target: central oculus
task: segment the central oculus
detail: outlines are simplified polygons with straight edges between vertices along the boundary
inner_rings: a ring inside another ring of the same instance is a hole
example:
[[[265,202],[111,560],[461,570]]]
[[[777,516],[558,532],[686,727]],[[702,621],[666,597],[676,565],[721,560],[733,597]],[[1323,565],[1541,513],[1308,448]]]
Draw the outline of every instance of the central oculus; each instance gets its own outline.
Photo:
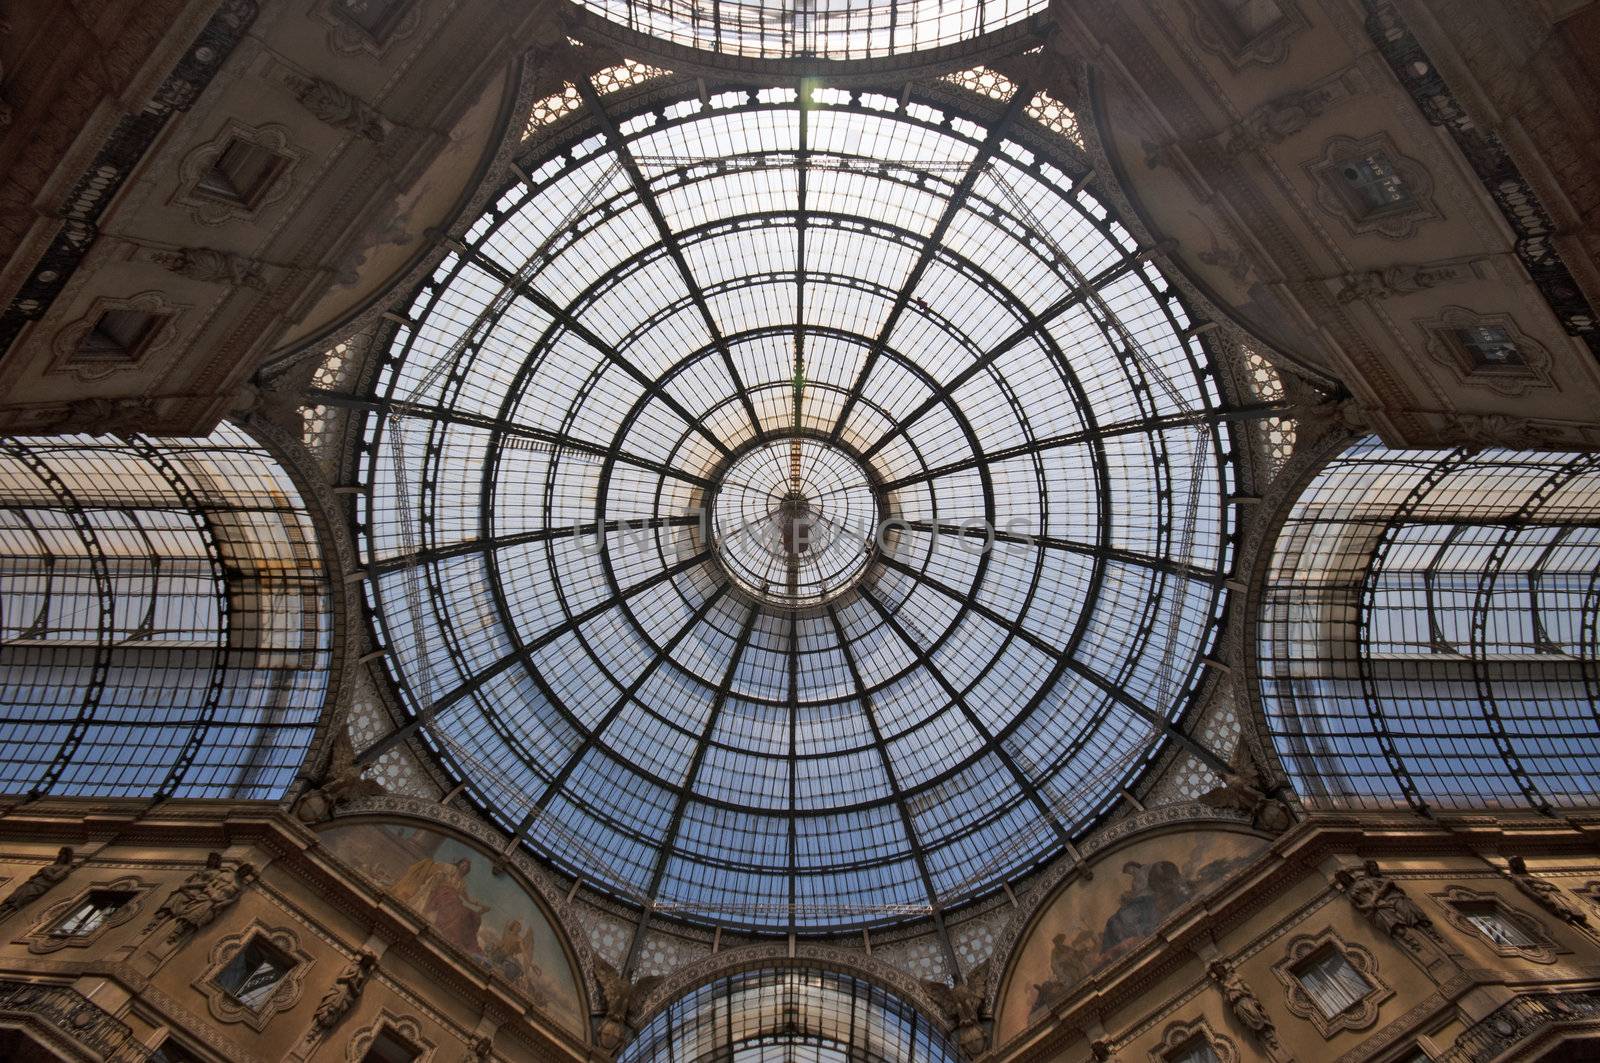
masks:
[[[796,436],[767,440],[737,456],[717,482],[710,505],[712,539],[715,551],[729,577],[743,590],[773,604],[792,608],[822,604],[857,583],[872,559],[880,525],[880,506],[866,467],[851,452],[816,439]]]

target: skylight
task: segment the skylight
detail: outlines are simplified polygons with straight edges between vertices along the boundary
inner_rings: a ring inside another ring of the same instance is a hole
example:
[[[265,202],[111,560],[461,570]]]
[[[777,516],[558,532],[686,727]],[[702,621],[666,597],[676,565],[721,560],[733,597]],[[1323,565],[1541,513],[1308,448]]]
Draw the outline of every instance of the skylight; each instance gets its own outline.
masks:
[[[1233,479],[1216,380],[1176,294],[1088,188],[1082,160],[1038,157],[1000,128],[923,101],[819,90],[803,106],[794,89],[776,88],[611,115],[597,111],[543,151],[418,293],[373,392],[363,524],[371,601],[391,672],[429,744],[503,828],[570,873],[659,913],[763,930],[816,931],[905,919],[982,894],[1056,852],[1108,806],[1176,729],[1224,602]]]

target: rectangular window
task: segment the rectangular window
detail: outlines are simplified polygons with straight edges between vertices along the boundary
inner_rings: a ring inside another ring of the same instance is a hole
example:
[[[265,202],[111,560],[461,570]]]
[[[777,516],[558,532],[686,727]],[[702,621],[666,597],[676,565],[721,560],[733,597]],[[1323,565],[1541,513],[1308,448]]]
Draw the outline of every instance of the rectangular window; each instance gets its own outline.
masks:
[[[393,1030],[387,1027],[381,1030],[363,1056],[361,1063],[413,1063],[421,1054],[420,1050],[401,1037]]]
[[[1493,902],[1459,903],[1457,908],[1480,934],[1494,945],[1505,948],[1534,948],[1540,945],[1525,930],[1507,918],[1503,910]]]
[[[294,966],[294,962],[263,938],[255,937],[245,944],[216,976],[215,984],[241,1004],[253,1010],[258,1010],[271,996],[273,991]]]
[[[1219,0],[1222,10],[1231,21],[1241,40],[1249,41],[1277,25],[1284,17],[1276,0]]]
[[[1182,1044],[1166,1057],[1166,1063],[1220,1063],[1219,1058],[1209,1041],[1204,1036],[1196,1036]]]
[[[1336,948],[1327,948],[1313,955],[1294,969],[1294,973],[1312,1001],[1325,1017],[1332,1018],[1357,1005],[1371,992],[1372,986],[1348,960],[1343,952]]]
[[[1376,152],[1362,157],[1345,161],[1338,168],[1344,190],[1353,207],[1364,216],[1410,206],[1413,201],[1411,191],[1386,152]]]
[[[211,168],[202,175],[196,186],[197,191],[212,197],[254,208],[288,162],[284,157],[268,149],[234,136],[229,140]]]
[[[131,309],[112,309],[103,312],[92,328],[79,343],[72,357],[76,361],[113,362],[136,362],[169,315],[153,314]]]
[[[340,15],[366,32],[376,41],[381,42],[386,38],[406,8],[406,0],[336,0],[335,9]]]
[[[130,902],[137,895],[130,891],[92,890],[83,901],[50,929],[49,935],[53,937],[84,937],[92,935],[102,927],[108,918]]]
[[[1506,329],[1494,326],[1476,326],[1453,330],[1456,339],[1467,353],[1474,369],[1517,367],[1527,366],[1527,362]]]

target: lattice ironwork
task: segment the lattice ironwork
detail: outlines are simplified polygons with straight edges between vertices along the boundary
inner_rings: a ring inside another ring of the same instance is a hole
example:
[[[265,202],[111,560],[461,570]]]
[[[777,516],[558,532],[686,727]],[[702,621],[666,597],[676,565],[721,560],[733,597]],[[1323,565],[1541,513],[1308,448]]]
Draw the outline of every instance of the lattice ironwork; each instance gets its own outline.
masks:
[[[803,57],[854,59],[894,55],[953,44],[999,30],[1046,9],[1046,0],[579,0],[585,7],[628,29],[675,44],[735,55],[782,58]]]
[[[796,968],[752,970],[719,979],[682,996],[657,1013],[619,1055],[619,1063],[822,1063],[902,1060],[920,1063],[957,1063],[962,1057],[934,1024],[911,1005],[877,985],[845,974]]]
[[[313,737],[327,683],[331,622],[325,584],[309,518],[284,470],[240,430],[226,425],[205,439],[18,438],[4,441],[0,456],[0,741],[7,752],[0,770],[0,791],[103,796],[278,797],[291,782]]]
[[[419,735],[494,820],[565,870],[654,912],[760,930],[818,930],[902,920],[975,897],[1054,854],[1113,805],[1121,788],[1172,740],[1215,768],[1223,761],[1178,728],[1223,607],[1235,517],[1230,410],[1180,297],[1091,191],[1081,162],[1048,159],[1007,139],[1032,92],[1014,88],[1004,119],[973,119],[922,98],[782,87],[690,98],[617,114],[585,83],[587,121],[565,126],[418,292],[368,398],[361,530],[373,616],[412,723],[362,750],[368,761]]]
[[[1596,622],[1600,607],[1600,460],[1595,455],[1500,451],[1391,451],[1372,439],[1354,445],[1326,467],[1303,494],[1280,535],[1265,593],[1259,646],[1262,692],[1275,743],[1309,805],[1385,807],[1404,802],[1418,808],[1593,807],[1600,754],[1600,698]]]

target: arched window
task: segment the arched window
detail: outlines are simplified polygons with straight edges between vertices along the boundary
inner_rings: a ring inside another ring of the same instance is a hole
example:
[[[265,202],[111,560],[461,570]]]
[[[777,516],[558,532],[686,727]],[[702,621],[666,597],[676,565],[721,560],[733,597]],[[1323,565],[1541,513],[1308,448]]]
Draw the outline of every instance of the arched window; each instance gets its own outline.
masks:
[[[1365,439],[1334,459],[1303,492],[1280,534],[1265,590],[1259,644],[1262,695],[1278,751],[1310,804],[1337,807],[1385,807],[1403,800],[1422,807],[1572,807],[1595,802],[1600,752],[1600,683],[1597,678],[1596,630],[1600,601],[1600,455],[1502,451],[1396,451]]]
[[[329,601],[313,530],[299,495],[279,463],[239,429],[225,424],[206,438],[161,439],[70,436],[0,439],[0,742],[7,753],[0,767],[0,792],[97,796],[278,797],[293,778],[312,740],[327,686],[330,637]]]
[[[961,1058],[936,1026],[909,1004],[875,984],[845,974],[794,968],[767,968],[728,975],[688,992],[657,1013],[619,1055],[619,1063],[954,1063]]]

